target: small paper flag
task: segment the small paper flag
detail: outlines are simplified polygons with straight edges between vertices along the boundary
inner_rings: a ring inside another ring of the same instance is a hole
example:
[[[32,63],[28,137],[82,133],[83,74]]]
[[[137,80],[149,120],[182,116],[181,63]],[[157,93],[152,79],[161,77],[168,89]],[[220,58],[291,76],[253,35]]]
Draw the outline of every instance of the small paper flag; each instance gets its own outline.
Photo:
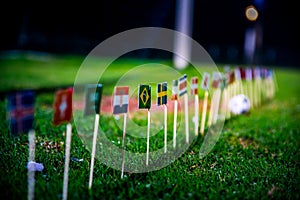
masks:
[[[266,68],[261,68],[261,76],[263,79],[267,77],[267,74],[268,72]]]
[[[6,98],[7,98],[7,110],[9,113],[9,121],[11,132],[14,135],[27,132],[31,129],[32,129],[34,118],[34,92],[30,90],[23,90],[25,91],[20,91],[8,94]]]
[[[129,87],[127,86],[116,86],[114,90],[114,94],[113,109],[113,114],[117,114],[126,113],[128,112],[129,96],[128,98],[129,91]]]
[[[138,99],[139,99],[138,103],[139,109],[150,109],[151,105],[151,86],[149,85],[139,85]]]
[[[58,125],[64,122],[70,122],[72,118],[72,97],[73,89],[71,88],[67,88],[69,89],[62,89],[57,91],[55,95],[54,108],[53,124],[56,125]]]
[[[185,74],[181,77],[180,77],[178,81],[179,85],[178,84],[179,90],[179,96],[181,96],[185,94],[186,92],[187,94],[187,75]]]
[[[242,80],[241,73],[240,69],[239,68],[235,68],[234,72],[235,76],[235,80],[239,81]]]
[[[205,72],[204,71],[203,76],[201,84],[201,88],[204,90],[208,90],[209,88],[210,74]]]
[[[191,95],[198,95],[198,77],[192,77],[191,82]]]
[[[212,87],[218,89],[216,88],[220,88],[221,85],[220,85],[222,81],[222,77],[220,72],[213,72],[212,83]]]
[[[162,82],[164,83],[159,83],[157,86],[157,105],[160,105],[167,104],[167,82]]]
[[[239,67],[240,75],[242,80],[245,80],[245,69],[241,67]]]
[[[85,98],[84,115],[86,116],[94,114],[99,114],[100,112],[100,106],[102,94],[102,84],[87,84],[85,90]]]
[[[177,100],[178,98],[178,80],[173,80],[172,83],[172,98],[170,99],[174,100]]]
[[[259,67],[255,67],[254,70],[254,74],[253,74],[255,79],[260,79],[261,77],[261,71]]]
[[[252,69],[250,68],[246,68],[245,73],[245,77],[247,81],[251,81],[252,79]]]
[[[235,80],[235,75],[233,71],[229,71],[231,72],[227,72],[226,75],[226,85],[228,85],[232,84]]]

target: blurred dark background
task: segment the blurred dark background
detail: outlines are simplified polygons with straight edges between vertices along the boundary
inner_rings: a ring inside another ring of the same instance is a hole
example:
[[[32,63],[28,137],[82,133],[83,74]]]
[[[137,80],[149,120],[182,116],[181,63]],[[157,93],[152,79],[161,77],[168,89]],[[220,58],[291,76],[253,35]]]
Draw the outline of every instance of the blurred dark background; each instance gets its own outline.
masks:
[[[3,53],[9,50],[30,50],[61,54],[79,54],[86,55],[96,46],[104,40],[120,32],[134,28],[152,26],[174,29],[176,6],[176,0],[114,0],[92,1],[88,0],[82,1],[28,1],[12,1],[1,3],[1,42],[0,49]],[[232,0],[228,1],[216,0],[194,0],[193,38],[207,50],[215,62],[234,63],[244,63],[244,41],[246,29],[260,23],[263,29],[262,42],[257,62],[261,64],[300,67],[300,39],[298,8],[295,1],[265,0]],[[258,20],[254,22],[246,19],[245,14],[245,8],[250,5],[255,5],[259,12]],[[135,54],[139,56],[159,56],[148,54]]]

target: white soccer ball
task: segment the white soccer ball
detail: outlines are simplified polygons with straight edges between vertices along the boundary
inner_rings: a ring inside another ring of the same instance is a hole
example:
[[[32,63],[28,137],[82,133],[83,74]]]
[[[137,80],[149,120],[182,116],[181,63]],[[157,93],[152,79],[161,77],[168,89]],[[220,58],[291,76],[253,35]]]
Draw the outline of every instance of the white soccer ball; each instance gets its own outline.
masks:
[[[232,113],[237,115],[245,113],[249,111],[250,109],[250,101],[248,97],[243,94],[239,94],[231,98],[229,102],[229,108]]]

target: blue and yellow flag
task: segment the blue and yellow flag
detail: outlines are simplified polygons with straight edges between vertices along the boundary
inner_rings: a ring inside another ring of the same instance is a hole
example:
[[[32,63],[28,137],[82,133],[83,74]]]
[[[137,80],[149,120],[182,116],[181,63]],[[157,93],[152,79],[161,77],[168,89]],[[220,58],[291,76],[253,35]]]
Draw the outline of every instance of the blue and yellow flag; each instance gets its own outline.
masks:
[[[149,85],[139,85],[138,99],[139,99],[138,103],[139,109],[150,109],[151,105],[151,86]]]
[[[160,105],[167,104],[167,82],[162,82],[164,83],[159,83],[157,86],[157,105]]]

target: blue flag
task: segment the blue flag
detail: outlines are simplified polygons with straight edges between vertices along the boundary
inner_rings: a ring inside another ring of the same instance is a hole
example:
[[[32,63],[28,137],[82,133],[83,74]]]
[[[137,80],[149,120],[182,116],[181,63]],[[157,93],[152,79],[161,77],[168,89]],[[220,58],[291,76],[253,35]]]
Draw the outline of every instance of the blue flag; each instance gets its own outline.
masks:
[[[22,91],[19,91],[11,93],[6,96],[7,102],[6,107],[7,105],[7,110],[9,118],[10,130],[13,135],[17,135],[22,133],[26,133],[33,128],[34,112],[34,92],[30,90],[26,90]]]

